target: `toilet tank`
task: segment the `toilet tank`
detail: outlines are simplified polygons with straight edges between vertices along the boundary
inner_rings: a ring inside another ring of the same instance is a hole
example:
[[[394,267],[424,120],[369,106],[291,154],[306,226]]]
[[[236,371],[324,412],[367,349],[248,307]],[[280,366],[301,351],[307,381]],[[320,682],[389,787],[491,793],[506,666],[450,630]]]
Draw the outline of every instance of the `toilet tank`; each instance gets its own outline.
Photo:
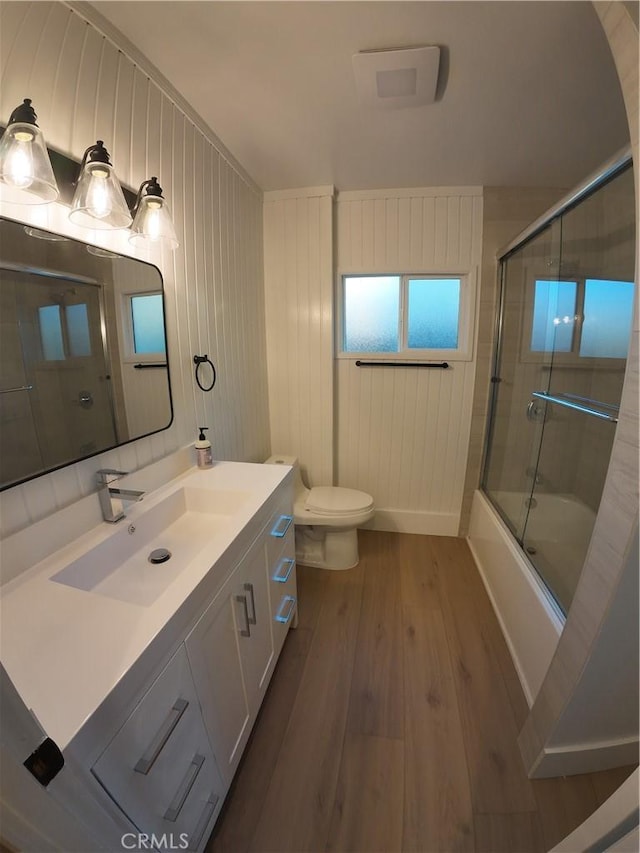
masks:
[[[300,469],[297,457],[280,454],[276,454],[269,457],[264,464],[281,464],[288,465],[294,468],[294,491],[296,496],[303,492],[308,491],[302,480]]]

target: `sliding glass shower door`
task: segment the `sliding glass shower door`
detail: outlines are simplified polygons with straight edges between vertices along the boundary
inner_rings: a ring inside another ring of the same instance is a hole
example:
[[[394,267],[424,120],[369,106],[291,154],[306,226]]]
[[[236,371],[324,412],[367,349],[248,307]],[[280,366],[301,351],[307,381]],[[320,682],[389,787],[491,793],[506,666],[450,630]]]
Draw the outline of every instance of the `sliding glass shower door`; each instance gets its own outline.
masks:
[[[625,168],[503,259],[500,339],[494,378],[494,395],[483,481],[483,488],[523,548],[541,580],[564,613],[568,610],[585,560],[608,468],[622,390],[633,310],[635,251],[635,203],[632,169]]]
[[[485,467],[483,487],[518,541],[522,543],[535,482],[544,426],[545,404],[532,399],[531,393],[533,389],[548,390],[551,371],[553,350],[546,338],[549,316],[553,317],[563,292],[559,280],[559,259],[561,247],[561,223],[556,220],[503,262],[501,270],[502,280],[500,346],[493,378],[493,415],[490,425],[490,437]],[[534,304],[537,314],[534,323]]]

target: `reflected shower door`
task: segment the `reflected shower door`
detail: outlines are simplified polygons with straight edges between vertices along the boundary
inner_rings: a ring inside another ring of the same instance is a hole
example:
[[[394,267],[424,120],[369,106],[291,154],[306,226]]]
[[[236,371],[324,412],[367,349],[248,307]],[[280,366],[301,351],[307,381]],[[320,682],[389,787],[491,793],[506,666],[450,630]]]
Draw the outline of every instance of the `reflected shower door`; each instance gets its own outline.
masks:
[[[60,466],[81,455],[87,455],[116,444],[113,410],[110,394],[110,378],[102,336],[100,285],[16,271],[4,274],[16,277],[17,309],[25,370],[28,382],[32,385],[31,400],[35,427],[44,467]]]

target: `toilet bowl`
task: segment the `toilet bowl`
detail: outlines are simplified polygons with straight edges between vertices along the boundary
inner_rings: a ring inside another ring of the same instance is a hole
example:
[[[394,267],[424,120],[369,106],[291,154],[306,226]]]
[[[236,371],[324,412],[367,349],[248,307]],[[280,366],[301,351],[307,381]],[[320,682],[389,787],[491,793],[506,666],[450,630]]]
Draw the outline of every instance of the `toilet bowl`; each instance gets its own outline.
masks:
[[[294,516],[296,547],[296,560],[299,564],[326,569],[341,570],[355,567],[359,561],[357,528],[370,520],[374,514],[373,497],[361,491],[341,487],[325,486],[307,488],[303,482],[297,458],[292,456],[275,455],[266,460],[266,464],[285,464],[294,468]]]

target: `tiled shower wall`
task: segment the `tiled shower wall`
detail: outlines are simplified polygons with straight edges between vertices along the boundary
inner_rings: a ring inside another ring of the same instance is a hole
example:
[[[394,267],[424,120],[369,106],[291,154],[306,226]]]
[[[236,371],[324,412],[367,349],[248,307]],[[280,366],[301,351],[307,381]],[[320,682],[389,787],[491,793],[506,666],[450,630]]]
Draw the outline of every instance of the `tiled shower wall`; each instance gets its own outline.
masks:
[[[172,210],[181,246],[176,253],[137,256],[160,267],[164,278],[175,423],[167,430],[1,493],[1,535],[17,531],[94,491],[94,470],[106,465],[134,471],[195,440],[197,424],[209,425],[215,455],[224,459],[254,461],[264,460],[270,448],[265,347],[261,191],[205,125],[153,69],[99,19],[96,26],[62,3],[3,2],[0,6],[0,122],[6,122],[11,111],[27,96],[32,99],[49,146],[79,161],[87,145],[104,138],[121,182],[135,189],[150,175],[158,175]],[[124,235],[85,231],[70,225],[63,205],[49,205],[45,210],[6,205],[0,207],[1,214],[135,256]],[[208,354],[216,364],[218,380],[213,392],[205,395],[194,383],[193,354]]]

